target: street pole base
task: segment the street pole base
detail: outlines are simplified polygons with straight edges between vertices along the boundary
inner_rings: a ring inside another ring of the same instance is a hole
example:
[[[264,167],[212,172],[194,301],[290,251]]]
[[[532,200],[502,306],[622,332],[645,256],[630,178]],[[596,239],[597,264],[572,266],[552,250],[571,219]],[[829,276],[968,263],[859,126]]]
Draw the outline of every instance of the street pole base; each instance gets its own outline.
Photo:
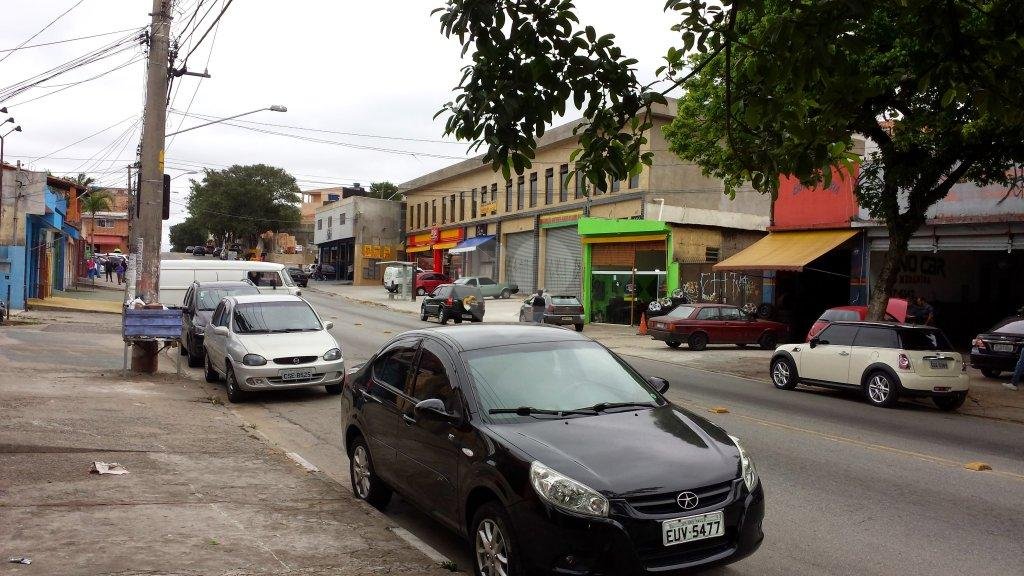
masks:
[[[158,341],[142,341],[133,343],[132,350],[131,368],[134,373],[152,374],[157,372],[158,366]]]

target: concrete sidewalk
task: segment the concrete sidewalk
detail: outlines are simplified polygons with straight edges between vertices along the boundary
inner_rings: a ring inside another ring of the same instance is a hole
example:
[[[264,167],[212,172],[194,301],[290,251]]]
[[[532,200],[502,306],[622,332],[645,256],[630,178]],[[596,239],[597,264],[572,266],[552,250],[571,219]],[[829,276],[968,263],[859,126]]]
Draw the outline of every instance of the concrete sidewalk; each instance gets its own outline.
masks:
[[[103,280],[97,279],[94,286],[89,280],[82,280],[78,286],[71,287],[64,291],[54,290],[51,297],[43,299],[29,298],[28,303],[28,309],[45,311],[101,313],[121,314],[124,295],[123,286],[118,288],[116,282],[107,282]]]
[[[391,532],[385,517],[353,498],[350,491],[317,472],[309,472],[264,442],[258,430],[245,426],[224,404],[223,387],[179,378],[170,373],[124,379],[117,376],[120,362],[119,327],[100,322],[99,315],[29,311],[23,315],[39,323],[0,329],[0,402],[5,416],[0,420],[0,554],[0,574],[220,574],[237,576],[291,573],[304,575],[449,574]],[[92,461],[118,462],[130,472],[122,476],[89,474]],[[7,557],[31,557],[31,566],[6,563]],[[161,365],[173,371],[172,358],[164,357]]]
[[[700,352],[688,350],[685,346],[678,349],[668,348],[665,344],[637,334],[637,327],[608,324],[587,324],[584,333],[622,355],[633,356],[716,373],[723,373],[754,380],[770,385],[768,366],[773,351],[763,351],[754,346],[741,349],[733,345],[713,345]],[[988,379],[977,371],[970,369],[971,391],[961,413],[990,418],[1024,423],[1024,392],[1012,392],[1002,387],[1003,380]],[[318,291],[336,295],[353,301],[418,315],[421,300],[414,302],[391,300],[382,286],[364,287],[329,285],[324,286],[311,283],[310,287]],[[517,295],[508,300],[487,300],[485,322],[518,322],[519,307],[527,295]],[[665,377],[671,381],[673,375],[666,373]]]

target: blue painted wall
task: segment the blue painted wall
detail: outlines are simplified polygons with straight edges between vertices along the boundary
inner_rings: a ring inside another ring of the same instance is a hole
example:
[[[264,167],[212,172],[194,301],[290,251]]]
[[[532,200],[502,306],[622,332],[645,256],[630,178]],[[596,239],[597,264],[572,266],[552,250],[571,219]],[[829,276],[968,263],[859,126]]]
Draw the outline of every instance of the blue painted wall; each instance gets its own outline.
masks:
[[[25,246],[0,246],[0,299],[6,301],[11,309],[25,309],[24,285],[25,263]]]

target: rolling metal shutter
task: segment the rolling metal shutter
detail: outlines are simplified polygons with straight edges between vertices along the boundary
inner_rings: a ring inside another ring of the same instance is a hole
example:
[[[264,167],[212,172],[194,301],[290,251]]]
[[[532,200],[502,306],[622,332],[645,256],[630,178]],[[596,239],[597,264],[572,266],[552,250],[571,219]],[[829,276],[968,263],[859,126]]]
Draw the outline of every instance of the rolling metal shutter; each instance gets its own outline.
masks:
[[[534,280],[535,244],[534,231],[515,233],[505,235],[505,244],[503,248],[505,256],[505,281],[517,284],[520,290],[519,294],[530,294],[535,291]]]
[[[547,229],[546,235],[544,287],[545,291],[554,295],[572,295],[581,298],[582,254],[582,244],[575,225]]]

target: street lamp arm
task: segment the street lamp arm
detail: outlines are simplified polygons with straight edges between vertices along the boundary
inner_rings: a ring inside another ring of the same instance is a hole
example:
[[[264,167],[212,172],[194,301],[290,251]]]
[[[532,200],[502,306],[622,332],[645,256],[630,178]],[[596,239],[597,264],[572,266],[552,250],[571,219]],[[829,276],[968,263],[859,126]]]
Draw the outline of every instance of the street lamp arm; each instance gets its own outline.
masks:
[[[200,128],[234,119],[259,112],[264,111],[287,112],[286,106],[274,105],[269,107],[257,109],[228,117],[222,118],[194,126],[165,135],[165,137],[169,137]]]

